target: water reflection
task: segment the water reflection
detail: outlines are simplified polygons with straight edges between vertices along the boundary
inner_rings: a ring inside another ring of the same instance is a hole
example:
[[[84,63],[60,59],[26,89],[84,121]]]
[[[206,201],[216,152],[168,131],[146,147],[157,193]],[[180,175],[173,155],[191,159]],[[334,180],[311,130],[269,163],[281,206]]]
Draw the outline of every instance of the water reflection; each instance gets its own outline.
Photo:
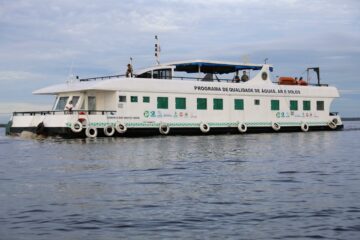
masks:
[[[89,238],[96,239],[100,236],[105,239],[136,238],[156,239],[161,238],[193,238],[197,236],[204,238],[222,238],[287,239],[291,237],[304,238],[318,237],[331,238],[335,235],[342,239],[352,239],[359,231],[357,225],[360,219],[359,192],[360,154],[358,130],[354,131],[235,135],[149,137],[145,138],[99,138],[95,139],[25,138],[0,137],[0,217],[2,237],[6,239],[24,236],[43,239],[64,239],[64,232],[69,239]],[[357,129],[359,125],[354,124],[353,128]]]

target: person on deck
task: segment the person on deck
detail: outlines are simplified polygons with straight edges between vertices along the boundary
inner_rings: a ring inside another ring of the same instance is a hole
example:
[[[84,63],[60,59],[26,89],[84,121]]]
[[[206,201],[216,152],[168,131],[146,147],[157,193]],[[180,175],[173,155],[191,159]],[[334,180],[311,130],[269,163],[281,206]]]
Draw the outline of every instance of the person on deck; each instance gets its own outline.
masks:
[[[127,66],[126,77],[132,77],[133,75],[133,69],[131,65],[132,64],[128,64]]]
[[[240,79],[238,75],[235,75],[234,79],[231,81],[234,82],[239,83],[240,81]]]
[[[74,105],[73,107],[73,103],[71,100],[67,105],[66,103],[65,110],[69,111],[69,113],[73,113],[72,112]]]
[[[247,74],[246,75],[246,71],[243,71],[243,74],[241,78],[241,81],[245,82],[249,80],[249,78]]]

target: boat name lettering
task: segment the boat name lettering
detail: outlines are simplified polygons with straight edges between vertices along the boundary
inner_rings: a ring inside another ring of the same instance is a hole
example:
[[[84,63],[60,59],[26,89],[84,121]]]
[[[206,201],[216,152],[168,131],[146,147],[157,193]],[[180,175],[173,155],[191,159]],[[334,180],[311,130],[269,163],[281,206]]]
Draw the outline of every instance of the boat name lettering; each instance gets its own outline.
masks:
[[[250,93],[254,93],[273,94],[301,94],[301,92],[300,90],[296,90],[288,89],[290,90],[284,89],[273,89],[261,88],[263,89],[257,88],[242,88],[224,87],[204,86],[194,86],[194,90],[197,91],[210,91],[229,92],[235,92]]]

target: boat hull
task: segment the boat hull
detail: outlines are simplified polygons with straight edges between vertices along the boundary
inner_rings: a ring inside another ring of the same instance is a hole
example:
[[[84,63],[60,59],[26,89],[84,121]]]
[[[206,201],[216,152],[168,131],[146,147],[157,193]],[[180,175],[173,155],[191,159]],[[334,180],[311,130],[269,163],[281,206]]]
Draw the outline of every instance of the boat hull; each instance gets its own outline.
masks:
[[[228,134],[270,133],[299,132],[303,131],[300,127],[296,126],[285,126],[276,131],[271,127],[248,127],[245,133],[240,133],[237,127],[219,127],[217,128],[213,127],[206,133],[202,132],[199,128],[192,128],[188,127],[182,128],[171,128],[168,134],[161,134],[158,128],[128,128],[125,133],[121,133],[115,132],[111,137],[128,137],[145,136],[168,135],[205,135]],[[30,133],[35,135],[48,136],[59,136],[65,138],[86,138],[85,129],[78,133],[73,132],[70,128],[66,127],[51,127],[49,128],[45,127],[40,130],[38,127],[10,127],[7,133],[9,135],[19,136],[23,133]],[[333,129],[328,126],[310,126],[308,131],[337,131],[342,130],[344,126],[342,124],[337,126]],[[102,128],[97,128],[98,132],[97,137],[110,137],[105,135]]]

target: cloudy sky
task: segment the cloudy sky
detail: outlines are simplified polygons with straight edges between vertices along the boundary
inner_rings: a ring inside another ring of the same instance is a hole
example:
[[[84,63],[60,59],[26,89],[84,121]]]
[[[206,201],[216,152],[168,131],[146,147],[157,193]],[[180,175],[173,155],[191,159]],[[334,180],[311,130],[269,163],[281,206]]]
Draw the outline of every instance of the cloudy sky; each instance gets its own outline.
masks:
[[[262,63],[266,57],[275,68],[274,76],[300,76],[307,67],[320,66],[323,83],[337,86],[343,96],[335,102],[332,110],[340,112],[342,116],[360,116],[360,20],[360,1],[356,0],[170,0],[60,0],[0,0],[0,122],[5,122],[12,111],[17,110],[43,109],[52,104],[53,99],[46,96],[32,96],[31,91],[45,86],[65,82],[71,71],[76,75],[83,77],[117,74],[123,74],[130,55],[134,60],[135,69],[154,65],[154,34],[159,36],[162,48],[161,62],[192,59],[204,59],[234,61],[241,61],[246,58],[255,63]]]

